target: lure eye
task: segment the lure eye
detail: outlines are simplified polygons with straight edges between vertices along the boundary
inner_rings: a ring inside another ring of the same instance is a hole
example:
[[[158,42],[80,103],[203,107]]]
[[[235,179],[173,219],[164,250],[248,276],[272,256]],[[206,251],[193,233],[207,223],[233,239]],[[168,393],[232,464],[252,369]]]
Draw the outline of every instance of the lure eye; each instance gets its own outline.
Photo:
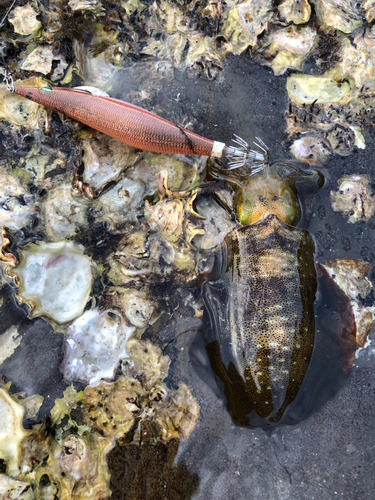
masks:
[[[53,90],[51,86],[47,86],[45,87],[41,87],[40,90],[45,92],[49,92]]]

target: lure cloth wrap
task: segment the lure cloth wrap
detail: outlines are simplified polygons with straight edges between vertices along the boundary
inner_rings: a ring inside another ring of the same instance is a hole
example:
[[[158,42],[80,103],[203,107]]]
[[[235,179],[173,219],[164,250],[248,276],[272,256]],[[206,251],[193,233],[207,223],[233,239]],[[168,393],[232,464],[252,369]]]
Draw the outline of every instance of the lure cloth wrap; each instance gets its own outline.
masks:
[[[68,116],[112,137],[120,141],[137,148],[155,152],[212,156],[215,143],[215,141],[204,138],[134,105],[108,97],[100,96],[95,96],[87,92],[73,89],[55,87],[44,90],[40,88],[31,86],[16,86],[14,91],[18,94],[38,103],[57,111],[62,112]]]

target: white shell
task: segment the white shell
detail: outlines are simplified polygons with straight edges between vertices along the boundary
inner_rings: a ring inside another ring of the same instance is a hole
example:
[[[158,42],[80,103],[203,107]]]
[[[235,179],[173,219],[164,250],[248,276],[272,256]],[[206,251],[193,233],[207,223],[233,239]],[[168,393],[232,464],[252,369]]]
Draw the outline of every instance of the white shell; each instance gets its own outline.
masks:
[[[64,375],[67,380],[81,380],[91,385],[97,385],[102,378],[113,378],[120,359],[129,356],[125,347],[126,342],[130,335],[134,332],[135,328],[126,326],[121,316],[110,310],[102,312],[96,309],[86,312],[69,326],[66,342],[66,353],[63,364]]]
[[[83,249],[70,242],[62,241],[62,242],[34,245],[20,252],[21,256],[21,264],[11,271],[18,276],[20,283],[19,295],[25,300],[36,304],[30,314],[31,317],[45,315],[60,323],[71,321],[82,314],[90,295],[93,279],[92,264],[90,258],[83,254]]]

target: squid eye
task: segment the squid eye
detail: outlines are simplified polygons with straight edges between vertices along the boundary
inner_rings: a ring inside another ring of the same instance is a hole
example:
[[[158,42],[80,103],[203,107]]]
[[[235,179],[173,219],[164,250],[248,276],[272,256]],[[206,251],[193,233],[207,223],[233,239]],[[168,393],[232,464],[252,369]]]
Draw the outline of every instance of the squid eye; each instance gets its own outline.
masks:
[[[264,197],[263,196],[259,196],[259,201],[261,202],[265,202],[266,201]]]

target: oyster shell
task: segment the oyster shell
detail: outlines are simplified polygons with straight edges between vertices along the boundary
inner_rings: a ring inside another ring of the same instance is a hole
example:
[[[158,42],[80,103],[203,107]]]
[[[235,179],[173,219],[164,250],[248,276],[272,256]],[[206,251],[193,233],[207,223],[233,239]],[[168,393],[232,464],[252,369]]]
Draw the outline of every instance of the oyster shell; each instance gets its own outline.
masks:
[[[204,234],[204,229],[195,225],[187,216],[190,215],[199,219],[202,218],[193,208],[193,203],[197,194],[198,190],[183,192],[173,192],[168,187],[168,170],[162,170],[159,175],[159,194],[161,199],[156,205],[152,205],[146,200],[144,213],[151,230],[156,232],[166,242],[171,246],[173,251],[172,260],[174,266],[180,270],[185,270],[194,271],[196,264],[196,257],[191,243],[193,238],[197,235]],[[176,198],[185,198],[184,201]]]
[[[231,42],[233,54],[240,54],[250,47],[256,47],[258,36],[266,30],[273,15],[273,6],[272,1],[268,0],[261,2],[254,0],[247,0],[236,5],[230,6],[223,11],[221,28],[219,34]]]
[[[0,388],[0,411],[1,415],[0,424],[0,458],[6,462],[6,473],[11,476],[19,474],[19,465],[21,448],[21,443],[26,437],[30,435],[30,431],[24,429],[22,424],[25,411],[25,408],[12,397],[9,393],[10,383]]]
[[[148,342],[141,342],[134,339],[130,339],[127,346],[131,356],[123,365],[124,375],[111,384],[103,382],[94,388],[88,385],[85,389],[84,422],[104,435],[113,439],[119,439],[121,443],[125,443],[129,432],[135,430],[133,440],[138,443],[148,440],[160,440],[166,443],[169,439],[176,438],[186,439],[194,428],[199,414],[199,406],[192,395],[190,389],[182,382],[177,390],[168,390],[166,386],[162,384],[162,380],[167,376],[170,360],[168,356],[163,356],[160,349]]]
[[[83,160],[84,170],[82,177],[83,181],[99,191],[109,182],[118,180],[122,172],[135,164],[143,152],[102,134],[96,134],[92,137],[87,137],[88,133],[80,134],[83,138],[82,146],[84,154]]]
[[[134,289],[120,289],[115,300],[116,305],[121,309],[129,322],[136,327],[140,329],[145,329],[149,324],[155,309],[155,305],[148,299],[146,293],[142,291]]]
[[[0,120],[5,120],[13,125],[22,126],[30,130],[35,130],[40,124],[44,123],[45,117],[45,113],[42,106],[18,95],[14,93],[9,92],[3,88],[0,88]],[[21,82],[17,81],[14,84],[33,85],[40,85],[41,79],[32,78]]]
[[[302,137],[294,141],[290,149],[291,152],[295,158],[304,162],[308,163],[312,165],[320,164],[324,164],[328,159],[332,152],[329,142],[325,141],[322,136],[316,135],[303,135]]]
[[[263,64],[270,66],[276,75],[284,74],[287,69],[302,70],[304,63],[310,55],[316,46],[318,41],[318,36],[316,30],[310,26],[297,27],[292,25],[272,32],[261,43],[256,51],[257,58]]]
[[[39,14],[31,5],[27,4],[23,6],[18,6],[13,9],[10,13],[8,19],[14,28],[14,32],[23,35],[31,35],[37,32],[42,26],[42,23],[36,18]]]
[[[68,5],[73,11],[89,11],[96,12],[99,7],[101,7],[101,4],[99,0],[69,0]]]
[[[17,277],[19,285],[19,294],[23,300],[30,301],[33,307],[30,313],[30,317],[45,315],[59,323],[71,321],[82,314],[90,295],[93,281],[93,269],[92,262],[84,253],[84,249],[70,242],[63,241],[62,242],[34,245],[29,245],[20,252],[20,264],[11,270]]]
[[[43,206],[43,211],[46,233],[50,241],[60,241],[64,239],[73,237],[79,229],[87,224],[87,213],[90,203],[89,201],[73,195],[71,185],[67,183],[58,185],[49,191]]]
[[[1,335],[0,340],[0,365],[10,356],[11,356],[20,343],[22,338],[22,337],[18,332],[17,327],[11,326]]]
[[[374,193],[371,192],[370,183],[370,178],[366,175],[359,175],[356,174],[345,176],[338,180],[338,191],[330,191],[330,198],[332,209],[336,212],[342,212],[343,214],[348,216],[348,223],[355,223],[361,221],[367,221],[375,214],[375,200]]]
[[[50,145],[37,141],[32,147],[28,153],[22,158],[21,158],[16,171],[18,175],[24,179],[40,182],[48,178],[55,169],[60,171],[66,167],[67,160],[66,155],[56,148],[51,149]],[[48,180],[45,184],[46,188],[48,187]]]
[[[194,244],[198,250],[210,250],[218,247],[223,242],[225,237],[231,230],[235,228],[237,224],[233,222],[227,213],[215,202],[211,199],[206,199],[202,197],[198,201],[196,207],[197,212],[203,217],[202,222],[203,228],[205,232],[201,235],[197,235],[194,239]]]
[[[126,326],[120,315],[111,310],[101,311],[96,309],[85,312],[68,327],[65,345],[65,355],[62,367],[65,378],[70,381],[80,380],[93,386],[97,385],[102,378],[113,379],[115,372],[120,360],[128,355],[125,345],[127,340],[136,328]]]
[[[371,310],[363,306],[359,299],[360,296],[363,300],[370,292],[373,284],[368,280],[366,276],[369,272],[371,265],[363,260],[340,258],[336,258],[325,262],[325,266],[330,275],[351,300],[351,304],[355,318],[356,326],[356,341],[358,349],[366,347],[368,341],[367,337],[373,325],[373,316]]]
[[[49,75],[52,71],[52,64],[54,63],[59,65],[58,73],[54,73],[53,80],[57,79],[63,75],[64,71],[68,65],[63,55],[55,55],[52,47],[46,46],[40,46],[33,50],[26,58],[22,63],[20,67],[21,70],[32,71],[40,73],[44,75]]]
[[[367,276],[370,270],[371,266],[370,264],[362,260],[339,258],[335,258],[325,262],[325,266],[332,277],[335,276],[335,281],[340,287],[351,299],[364,298],[370,293],[373,284],[368,280]]]
[[[4,474],[0,474],[0,498],[7,500],[34,500],[34,494],[30,483],[25,482],[14,479]]]
[[[56,440],[52,442],[48,459],[46,465],[41,465],[35,473],[36,498],[53,498],[57,493],[60,500],[65,500],[89,498],[93,500],[99,500],[109,497],[111,493],[109,482],[110,477],[105,457],[113,446],[112,441],[95,433],[88,433],[83,437],[68,435],[60,444]]]
[[[143,182],[124,178],[93,201],[92,205],[91,212],[94,217],[96,222],[105,222],[109,231],[119,227],[130,220],[136,221],[137,215],[141,215],[144,196],[146,188]]]
[[[155,417],[156,422],[160,425],[162,438],[165,442],[173,438],[180,438],[185,441],[194,429],[199,415],[199,405],[192,395],[189,388],[185,383],[181,383],[177,391],[174,392],[163,407],[158,412]]]
[[[142,181],[146,187],[146,195],[156,195],[158,188],[158,176],[161,172],[166,170],[168,173],[168,185],[170,189],[182,191],[193,188],[200,180],[205,168],[206,159],[201,157],[190,157],[183,155],[170,155],[158,154],[146,152],[140,161],[135,165],[130,167],[126,172],[126,176],[135,181]]]
[[[84,391],[86,400],[84,410],[84,421],[91,427],[102,432],[104,436],[113,439],[117,439],[122,437],[132,430],[135,424],[135,415],[140,414],[140,408],[138,398],[143,396],[144,391],[139,381],[133,379],[129,382],[125,377],[121,377],[111,384],[101,382],[97,387],[87,386]]]
[[[315,7],[317,16],[320,22],[326,26],[331,27],[346,33],[351,33],[360,26],[363,24],[362,11],[362,3],[351,0],[311,0]]]
[[[279,15],[282,20],[288,23],[301,24],[307,23],[309,21],[311,13],[311,7],[307,0],[283,0],[278,7]]]
[[[299,75],[293,75],[288,78],[287,85],[288,92],[291,102],[287,115],[288,119],[288,131],[292,136],[301,133],[321,133],[321,141],[328,140],[334,153],[345,156],[351,153],[355,146],[361,149],[365,149],[365,142],[362,132],[373,126],[373,118],[374,114],[372,104],[375,85],[374,60],[375,37],[373,27],[360,27],[353,35],[353,39],[346,37],[336,40],[329,56],[324,52],[319,56],[320,48],[315,56],[317,64],[321,67],[328,66],[329,70],[323,76]]]
[[[375,56],[374,52],[375,44],[375,30],[372,26],[371,28],[360,28],[354,35],[353,43],[348,37],[343,39],[341,46],[340,55],[342,62],[332,69],[332,73],[339,78],[349,77],[354,83],[357,89],[357,93],[362,94],[363,89],[375,88]]]
[[[142,342],[135,339],[128,339],[127,348],[131,356],[129,360],[123,366],[123,372],[126,377],[140,379],[143,386],[147,391],[151,390],[153,386],[160,384],[167,376],[170,363],[170,357],[163,355],[161,349],[148,342]]]
[[[11,230],[18,230],[25,226],[30,225],[34,219],[35,207],[34,197],[25,191],[20,182],[14,177],[0,172],[0,226],[5,226]]]
[[[327,76],[318,77],[310,75],[304,75],[295,74],[287,78],[287,89],[290,99],[297,104],[311,104],[317,102],[320,104],[326,103],[343,102],[348,102],[352,95],[352,86],[349,81],[336,81],[333,77]]]

